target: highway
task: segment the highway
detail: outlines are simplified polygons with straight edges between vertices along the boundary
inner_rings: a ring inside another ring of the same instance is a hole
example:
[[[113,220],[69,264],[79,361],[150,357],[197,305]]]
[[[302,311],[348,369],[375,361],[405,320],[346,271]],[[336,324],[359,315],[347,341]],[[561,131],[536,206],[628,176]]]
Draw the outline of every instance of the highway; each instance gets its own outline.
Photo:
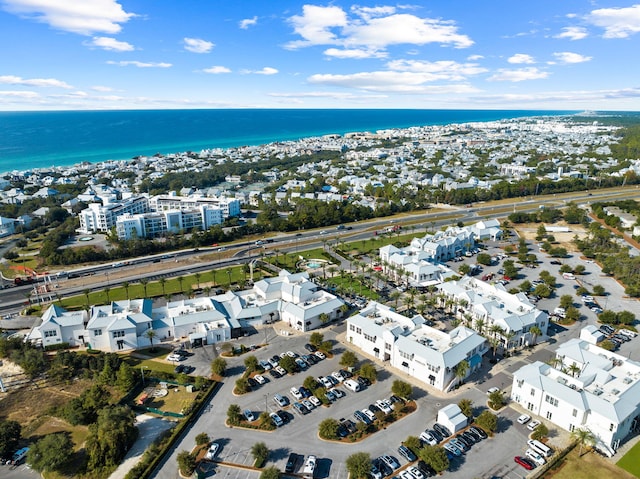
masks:
[[[540,206],[561,207],[572,201],[579,203],[640,197],[640,189],[635,187],[589,191],[478,203],[466,208],[448,207],[351,223],[344,229],[338,230],[335,226],[295,233],[288,233],[258,240],[263,243],[257,246],[255,241],[245,241],[217,247],[201,248],[129,259],[113,263],[77,268],[67,272],[70,277],[81,277],[80,281],[61,278],[52,281],[57,286],[50,295],[66,296],[80,294],[87,290],[95,291],[127,281],[133,283],[145,278],[151,281],[164,277],[172,277],[239,265],[261,258],[265,254],[272,254],[275,249],[288,253],[321,247],[327,242],[336,240],[355,241],[369,238],[389,225],[398,225],[404,228],[403,233],[407,233],[407,227],[415,228],[415,234],[460,222],[469,223],[483,219],[506,216],[513,212],[532,212],[538,210]],[[26,305],[29,293],[33,291],[33,285],[23,285],[0,290],[0,316],[17,313]],[[204,254],[215,256],[219,258],[194,264],[176,264],[177,260]],[[143,274],[136,270],[141,266],[148,266],[154,263],[154,271]],[[117,280],[110,278],[109,272],[113,276],[117,269],[118,275]],[[223,251],[229,257],[222,258]]]

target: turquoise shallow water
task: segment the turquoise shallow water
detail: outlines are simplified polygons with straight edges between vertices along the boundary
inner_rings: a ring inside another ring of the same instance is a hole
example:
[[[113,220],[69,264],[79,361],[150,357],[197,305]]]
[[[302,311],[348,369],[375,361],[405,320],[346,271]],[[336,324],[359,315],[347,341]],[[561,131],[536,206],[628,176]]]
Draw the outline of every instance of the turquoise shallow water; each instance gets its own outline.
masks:
[[[0,172],[43,167],[72,165],[84,161],[94,162],[129,159],[138,155],[165,154],[184,151],[198,151],[208,148],[255,145],[334,133],[340,134],[357,131],[371,131],[387,128],[497,120],[530,116],[571,114],[566,111],[500,110],[302,110],[256,109],[252,110],[156,110],[52,112],[0,112]]]

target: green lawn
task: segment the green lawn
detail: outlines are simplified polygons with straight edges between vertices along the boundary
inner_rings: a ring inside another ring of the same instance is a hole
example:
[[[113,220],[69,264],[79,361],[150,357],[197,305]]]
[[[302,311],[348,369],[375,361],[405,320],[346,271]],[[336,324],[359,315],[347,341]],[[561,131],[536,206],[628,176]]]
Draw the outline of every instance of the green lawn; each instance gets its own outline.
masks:
[[[601,479],[605,478],[628,479],[633,479],[634,476],[626,472],[619,467],[600,456],[592,452],[588,452],[579,457],[579,447],[576,447],[573,451],[569,453],[559,468],[545,473],[544,478],[547,479]]]
[[[640,478],[640,442],[637,442],[617,463],[617,465],[635,476]]]

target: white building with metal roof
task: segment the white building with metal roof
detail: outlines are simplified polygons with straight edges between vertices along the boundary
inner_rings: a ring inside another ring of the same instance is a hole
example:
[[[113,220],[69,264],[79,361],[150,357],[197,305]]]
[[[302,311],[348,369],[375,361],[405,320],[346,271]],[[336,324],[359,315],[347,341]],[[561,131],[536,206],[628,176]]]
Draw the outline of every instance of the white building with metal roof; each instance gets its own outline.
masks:
[[[487,352],[487,341],[470,328],[459,326],[448,333],[429,326],[421,314],[410,318],[396,312],[390,307],[372,301],[360,313],[347,319],[347,341],[367,354],[384,361],[388,361],[392,366],[439,390],[448,391],[460,381],[456,376],[456,369],[461,362],[466,361],[468,366],[465,377],[480,367],[483,354]]]
[[[539,361],[524,366],[514,373],[511,398],[526,409],[565,430],[587,429],[593,433],[597,441],[596,447],[609,455],[613,455],[624,439],[640,426],[640,363],[633,361],[578,338],[567,341],[557,349],[553,366]]]

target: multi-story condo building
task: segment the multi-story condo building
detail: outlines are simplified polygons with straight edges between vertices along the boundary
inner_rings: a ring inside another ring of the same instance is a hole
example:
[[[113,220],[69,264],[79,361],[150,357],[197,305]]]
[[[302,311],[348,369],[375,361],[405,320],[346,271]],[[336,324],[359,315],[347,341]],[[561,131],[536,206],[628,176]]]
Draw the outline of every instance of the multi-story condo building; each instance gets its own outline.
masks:
[[[499,339],[503,348],[507,349],[534,344],[538,338],[546,337],[548,325],[548,315],[543,311],[537,309],[528,299],[524,293],[510,294],[502,284],[491,284],[465,275],[461,280],[443,283],[437,286],[441,295],[440,302],[450,302],[450,309],[468,326],[483,334],[489,334]]]
[[[586,429],[592,432],[597,440],[596,447],[610,456],[614,454],[624,439],[640,426],[640,363],[576,338],[568,341],[557,349],[555,358],[548,365],[539,361],[524,366],[514,373],[511,395],[511,399],[529,411],[565,430]]]
[[[169,233],[178,233],[184,231],[205,230],[224,221],[222,209],[203,205],[192,210],[170,210],[153,212],[134,215],[127,215],[119,216],[116,222],[116,232],[119,239],[124,240],[134,238],[155,238],[163,236]]]
[[[460,362],[466,361],[465,377],[480,367],[483,354],[487,351],[487,341],[474,331],[461,325],[449,332],[444,332],[427,325],[425,320],[420,314],[410,318],[396,312],[390,307],[375,302],[371,302],[358,314],[347,319],[347,341],[364,353],[379,359],[429,385],[443,391],[448,391],[462,379],[455,375]]]
[[[180,210],[193,210],[203,206],[207,206],[211,208],[217,208],[222,210],[223,219],[241,215],[240,201],[234,198],[226,197],[185,196],[169,195],[158,195],[153,197],[149,201],[151,210],[155,211]]]
[[[145,196],[135,196],[124,200],[103,205],[99,203],[92,203],[85,209],[79,213],[80,227],[78,231],[85,234],[89,234],[97,232],[106,232],[116,225],[116,221],[119,216],[145,213],[149,211],[149,199]]]

